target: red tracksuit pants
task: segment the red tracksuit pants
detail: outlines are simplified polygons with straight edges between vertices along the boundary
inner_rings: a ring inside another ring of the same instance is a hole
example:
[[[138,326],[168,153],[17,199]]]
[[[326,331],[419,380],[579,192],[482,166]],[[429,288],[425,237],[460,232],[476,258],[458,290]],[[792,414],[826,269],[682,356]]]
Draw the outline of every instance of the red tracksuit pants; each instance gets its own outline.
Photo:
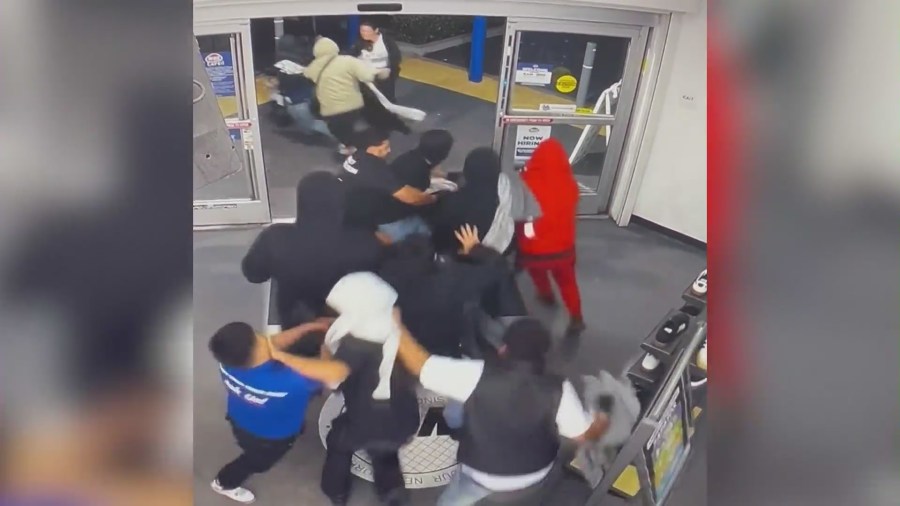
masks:
[[[529,274],[539,295],[548,299],[554,296],[550,280],[551,276],[559,288],[565,305],[571,317],[575,319],[582,319],[581,301],[575,269],[575,259],[574,255],[570,257],[550,260],[545,259],[539,260],[524,260],[523,266]]]

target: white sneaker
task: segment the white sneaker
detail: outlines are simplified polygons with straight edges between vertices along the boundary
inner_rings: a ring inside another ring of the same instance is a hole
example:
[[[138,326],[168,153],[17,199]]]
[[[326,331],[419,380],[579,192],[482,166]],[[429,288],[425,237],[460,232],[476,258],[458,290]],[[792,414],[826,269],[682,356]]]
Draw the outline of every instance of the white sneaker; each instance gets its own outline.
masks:
[[[250,490],[240,487],[228,490],[224,489],[219,483],[218,480],[214,480],[211,484],[211,488],[216,492],[235,501],[245,504],[249,504],[255,502],[255,496]]]
[[[700,295],[706,295],[707,291],[707,286],[708,282],[707,275],[707,269],[704,269],[700,274],[692,285],[691,289],[695,294]]]
[[[649,353],[647,353],[641,363],[642,368],[648,371],[653,371],[659,366],[660,362],[658,358]]]

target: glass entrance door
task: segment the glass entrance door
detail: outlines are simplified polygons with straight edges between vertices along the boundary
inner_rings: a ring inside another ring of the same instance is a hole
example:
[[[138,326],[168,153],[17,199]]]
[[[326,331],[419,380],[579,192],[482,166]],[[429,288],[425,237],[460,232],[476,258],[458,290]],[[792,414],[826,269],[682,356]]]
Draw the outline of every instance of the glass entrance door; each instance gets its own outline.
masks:
[[[193,109],[194,119],[193,216],[194,226],[225,225],[265,223],[271,221],[260,140],[249,26],[248,22],[195,26],[194,84]]]
[[[577,23],[509,18],[507,27],[494,144],[499,147],[504,167],[522,168],[539,142],[551,136],[559,140],[565,148],[581,191],[579,214],[596,214],[606,212],[617,169],[639,76],[648,33],[648,27],[597,23]]]

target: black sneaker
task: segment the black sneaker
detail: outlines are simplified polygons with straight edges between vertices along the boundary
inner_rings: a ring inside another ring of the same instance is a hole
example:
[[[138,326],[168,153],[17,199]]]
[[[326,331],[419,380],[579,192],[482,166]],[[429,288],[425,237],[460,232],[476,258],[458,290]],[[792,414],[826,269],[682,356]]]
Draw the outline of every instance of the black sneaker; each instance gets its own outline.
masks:
[[[537,295],[536,300],[542,305],[548,307],[554,307],[557,305],[557,301],[553,295],[546,296],[542,295]]]
[[[569,323],[566,330],[565,335],[567,337],[577,337],[586,329],[586,325],[582,318],[572,318]]]
[[[380,498],[381,502],[384,506],[407,506],[410,504],[408,491],[404,488],[398,488]]]
[[[687,314],[679,312],[675,314],[661,326],[656,335],[656,341],[662,344],[668,344],[672,342],[686,330],[690,322],[690,318]]]

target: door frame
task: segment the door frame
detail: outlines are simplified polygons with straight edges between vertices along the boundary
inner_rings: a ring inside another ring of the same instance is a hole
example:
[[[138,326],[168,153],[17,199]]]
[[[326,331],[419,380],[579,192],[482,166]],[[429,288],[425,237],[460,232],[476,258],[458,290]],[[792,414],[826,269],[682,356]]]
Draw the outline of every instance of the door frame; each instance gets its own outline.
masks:
[[[271,216],[258,119],[258,112],[249,19],[241,21],[226,21],[194,24],[194,35],[198,37],[206,35],[236,35],[232,48],[233,63],[236,69],[236,93],[242,117],[251,123],[249,129],[253,138],[250,153],[250,167],[246,168],[250,181],[251,197],[198,200],[193,200],[193,227],[258,224],[271,222]]]
[[[597,194],[582,196],[579,202],[579,214],[599,214],[607,209],[613,190],[637,90],[651,26],[620,24],[588,21],[576,22],[517,17],[507,17],[504,50],[496,110],[493,146],[503,157],[503,143],[508,125],[584,125],[588,128],[611,126],[611,131],[607,151],[597,184],[592,190]],[[515,84],[515,74],[518,64],[522,32],[568,33],[626,38],[630,39],[617,106],[614,114],[579,114],[520,110],[511,108],[512,91]]]

